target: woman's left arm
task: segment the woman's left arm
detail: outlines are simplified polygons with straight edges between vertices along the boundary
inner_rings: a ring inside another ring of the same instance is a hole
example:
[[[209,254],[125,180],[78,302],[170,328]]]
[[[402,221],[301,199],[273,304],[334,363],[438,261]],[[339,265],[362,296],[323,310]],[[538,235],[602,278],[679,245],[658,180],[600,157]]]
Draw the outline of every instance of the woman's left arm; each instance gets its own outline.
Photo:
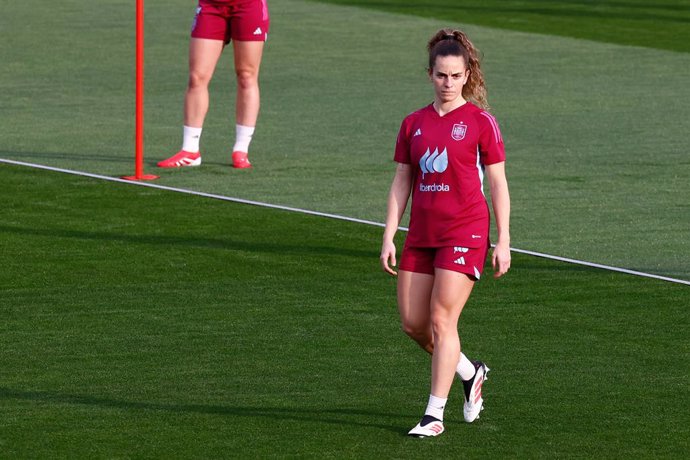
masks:
[[[509,227],[510,213],[510,199],[507,181],[505,173],[505,161],[485,166],[486,171],[490,186],[490,190],[493,209],[496,222],[498,238],[492,256],[492,265],[494,272],[494,277],[497,278],[503,275],[509,270],[511,262],[510,247],[510,231]]]

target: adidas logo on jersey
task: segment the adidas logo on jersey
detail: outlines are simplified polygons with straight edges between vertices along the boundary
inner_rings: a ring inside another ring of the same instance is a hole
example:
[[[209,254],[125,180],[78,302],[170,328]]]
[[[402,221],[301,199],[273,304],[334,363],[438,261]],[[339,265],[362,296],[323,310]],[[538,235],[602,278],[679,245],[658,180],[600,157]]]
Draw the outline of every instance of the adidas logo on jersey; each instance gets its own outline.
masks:
[[[422,133],[421,129],[417,129],[413,136],[414,137],[422,135]]]

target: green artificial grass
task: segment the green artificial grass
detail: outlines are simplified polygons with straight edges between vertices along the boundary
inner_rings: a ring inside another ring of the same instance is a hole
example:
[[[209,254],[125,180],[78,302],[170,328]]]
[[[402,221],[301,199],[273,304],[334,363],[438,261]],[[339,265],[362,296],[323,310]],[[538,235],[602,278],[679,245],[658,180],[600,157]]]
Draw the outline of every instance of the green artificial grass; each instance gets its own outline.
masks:
[[[473,425],[461,423],[461,396],[455,387],[446,413],[446,434],[434,440],[408,439],[405,434],[423,412],[428,392],[429,359],[400,331],[395,305],[395,283],[377,267],[381,228],[0,164],[0,182],[13,193],[5,195],[0,235],[0,431],[0,450],[6,458],[471,458],[534,457],[683,458],[688,449],[688,287],[515,254],[510,275],[495,282],[489,275],[479,283],[460,321],[465,353],[486,361],[492,369],[484,389],[486,409]]]
[[[655,2],[640,0],[570,0],[562,1],[540,0],[479,0],[456,2],[440,2],[432,0],[419,0],[412,2],[403,0],[315,0],[319,2],[357,6],[417,16],[448,20],[458,23],[478,25],[534,33],[578,38],[618,44],[638,46],[684,52],[690,52],[690,2],[686,0]]]
[[[492,369],[484,389],[486,409],[476,424],[463,424],[458,389],[452,391],[442,438],[421,441],[404,437],[424,410],[429,386],[429,359],[400,331],[395,305],[395,282],[378,269],[380,228],[0,164],[3,202],[0,237],[0,457],[15,458],[588,458],[684,458],[688,450],[688,287],[515,254],[510,275],[496,282],[488,275],[477,286],[460,322],[466,354],[486,361]],[[212,85],[212,102],[203,137],[204,165],[192,170],[156,171],[153,164],[178,149],[188,36],[194,5],[185,0],[146,3],[146,171],[161,174],[160,184],[383,221],[387,188],[393,173],[392,148],[401,118],[433,97],[424,75],[424,42],[435,29],[449,24],[464,27],[482,51],[492,105],[507,143],[514,246],[688,279],[690,166],[686,150],[690,65],[688,45],[685,3],[543,2],[463,2],[450,11],[424,2],[375,4],[392,13],[296,0],[271,2],[272,28],[262,68],[262,112],[252,148],[253,171],[233,171],[229,167],[234,85],[230,56],[224,56]],[[13,4],[0,26],[6,33],[0,48],[0,157],[115,176],[133,173],[134,7],[129,0],[106,0],[95,6],[67,0],[50,5],[30,0]]]
[[[230,53],[224,55],[211,87],[211,104],[202,139],[203,166],[185,171],[156,170],[155,163],[175,152],[180,146],[182,100],[187,77],[188,32],[195,6],[187,0],[172,0],[164,3],[146,2],[146,172],[161,174],[160,184],[380,221],[384,220],[386,196],[393,173],[392,150],[400,122],[406,114],[430,102],[433,94],[424,71],[426,39],[439,27],[453,24],[465,28],[483,53],[490,100],[506,141],[508,175],[512,196],[512,242],[515,247],[689,280],[690,229],[690,166],[686,145],[690,105],[678,102],[690,99],[690,58],[688,54],[469,25],[450,13],[437,20],[299,0],[283,0],[271,3],[272,25],[261,73],[262,111],[250,154],[255,170],[234,171],[229,168],[233,126],[235,84]],[[48,13],[37,0],[13,4],[11,21],[2,22],[7,37],[0,46],[2,92],[0,96],[0,157],[114,176],[133,174],[134,94],[134,7],[129,0],[107,0],[92,8],[74,0],[55,3]],[[590,16],[568,15],[575,29],[589,30]],[[556,2],[543,8],[575,8],[580,4]],[[665,31],[684,17],[682,12],[657,30]],[[50,46],[35,30],[50,30]],[[549,15],[540,23],[545,32],[553,21]],[[674,33],[678,44],[688,44],[681,33]],[[428,3],[416,2],[422,15]]]

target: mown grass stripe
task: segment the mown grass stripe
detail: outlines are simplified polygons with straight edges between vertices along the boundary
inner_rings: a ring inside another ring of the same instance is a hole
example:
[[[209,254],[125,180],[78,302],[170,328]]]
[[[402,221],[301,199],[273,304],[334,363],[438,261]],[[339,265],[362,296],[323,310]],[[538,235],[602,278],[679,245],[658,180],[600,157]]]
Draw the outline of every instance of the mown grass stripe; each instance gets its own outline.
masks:
[[[333,214],[251,200],[173,187],[160,185],[149,182],[139,182],[85,172],[47,166],[0,158],[0,163],[4,163],[87,177],[121,183],[149,187],[157,189],[244,204],[316,216],[381,227],[385,227],[384,223]],[[687,285],[690,285],[689,281],[606,265],[548,254],[516,248],[510,248],[515,252],[538,257],[621,273]],[[408,231],[407,227],[400,226],[400,231]]]

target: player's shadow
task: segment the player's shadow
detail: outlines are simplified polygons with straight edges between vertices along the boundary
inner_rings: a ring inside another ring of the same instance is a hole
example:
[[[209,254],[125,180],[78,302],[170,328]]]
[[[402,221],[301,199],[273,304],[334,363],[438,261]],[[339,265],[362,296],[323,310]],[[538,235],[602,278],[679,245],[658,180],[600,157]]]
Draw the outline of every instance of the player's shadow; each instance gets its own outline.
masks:
[[[131,157],[98,154],[92,153],[87,154],[60,152],[38,152],[16,151],[4,151],[0,150],[0,157],[5,158],[25,161],[28,159],[47,160],[45,159],[62,160],[79,160],[80,163],[89,162],[103,162],[129,164],[133,164],[133,153]]]
[[[20,400],[54,404],[82,406],[90,406],[123,410],[163,412],[184,414],[189,413],[238,417],[238,422],[245,418],[266,418],[272,420],[280,420],[312,422],[316,421],[337,425],[346,425],[384,429],[398,434],[407,432],[401,427],[396,427],[394,420],[402,417],[412,420],[417,415],[409,414],[402,414],[382,413],[355,408],[337,408],[327,409],[319,408],[257,407],[222,405],[185,404],[144,402],[140,401],[129,401],[86,395],[66,394],[44,391],[29,391],[0,387],[0,400]],[[382,420],[391,420],[391,423],[381,423]]]
[[[229,154],[226,160],[210,160],[206,158],[203,158],[202,165],[207,167],[212,166],[223,168],[223,167],[233,169],[232,166],[231,156]],[[144,165],[148,168],[152,168],[161,171],[158,167],[158,162],[166,158],[165,156],[153,158],[152,159],[150,154],[147,159],[144,161]],[[163,170],[169,173],[183,173],[194,170],[199,168],[167,168]],[[129,162],[132,162],[131,158]]]
[[[235,240],[228,236],[221,238],[174,237],[162,235],[130,235],[114,232],[77,230],[54,228],[33,228],[0,224],[0,233],[11,233],[26,236],[34,236],[98,241],[119,242],[130,244],[137,244],[154,245],[169,248],[180,246],[201,249],[236,250],[247,252],[272,253],[285,255],[300,254],[338,255],[342,256],[371,258],[378,255],[370,250],[341,248],[336,245],[330,246],[311,245],[306,241],[300,245],[255,241]]]

